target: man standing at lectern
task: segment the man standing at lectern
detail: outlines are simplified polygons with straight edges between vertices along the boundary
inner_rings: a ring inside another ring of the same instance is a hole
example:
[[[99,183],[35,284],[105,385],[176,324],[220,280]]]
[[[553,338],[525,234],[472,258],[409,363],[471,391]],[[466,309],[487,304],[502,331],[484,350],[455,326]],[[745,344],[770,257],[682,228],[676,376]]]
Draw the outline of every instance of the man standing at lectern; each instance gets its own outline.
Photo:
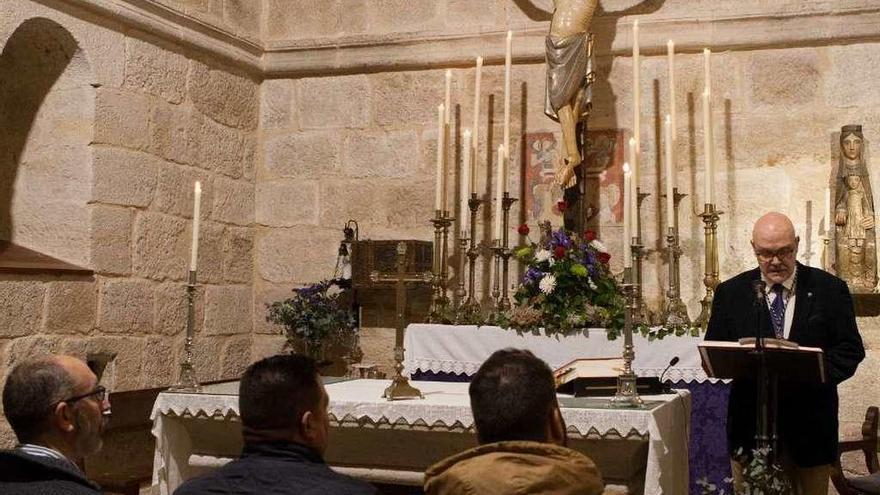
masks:
[[[799,239],[790,220],[781,213],[771,212],[761,217],[755,224],[751,243],[758,262],[758,268],[744,272],[720,284],[716,289],[705,341],[736,341],[741,338],[756,336],[756,315],[752,305],[756,298],[752,281],[764,280],[767,309],[759,326],[763,337],[786,339],[803,346],[823,348],[827,380],[826,384],[808,385],[780,380],[778,391],[778,411],[776,422],[779,439],[778,461],[791,482],[794,495],[827,494],[831,465],[837,458],[838,428],[838,406],[837,385],[852,376],[865,354],[861,338],[857,329],[851,296],[844,281],[826,272],[796,262]],[[742,486],[742,470],[748,459],[736,458],[738,450],[748,456],[755,447],[756,417],[756,385],[754,381],[736,380],[732,383],[727,420],[728,450],[731,456],[735,488],[738,494]]]

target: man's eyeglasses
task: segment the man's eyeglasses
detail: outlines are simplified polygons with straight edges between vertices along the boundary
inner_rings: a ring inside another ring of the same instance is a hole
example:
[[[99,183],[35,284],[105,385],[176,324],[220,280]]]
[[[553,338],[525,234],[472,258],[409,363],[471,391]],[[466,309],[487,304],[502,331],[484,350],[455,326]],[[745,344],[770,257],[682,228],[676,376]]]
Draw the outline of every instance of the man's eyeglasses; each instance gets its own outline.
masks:
[[[95,397],[98,401],[103,403],[107,396],[107,391],[104,386],[98,385],[95,389],[88,393],[68,398],[59,402],[62,402],[70,404],[83,399],[91,397]]]
[[[762,262],[769,262],[776,258],[783,260],[787,259],[794,254],[795,250],[794,246],[787,246],[774,251],[759,249],[761,250],[755,250],[756,257]]]

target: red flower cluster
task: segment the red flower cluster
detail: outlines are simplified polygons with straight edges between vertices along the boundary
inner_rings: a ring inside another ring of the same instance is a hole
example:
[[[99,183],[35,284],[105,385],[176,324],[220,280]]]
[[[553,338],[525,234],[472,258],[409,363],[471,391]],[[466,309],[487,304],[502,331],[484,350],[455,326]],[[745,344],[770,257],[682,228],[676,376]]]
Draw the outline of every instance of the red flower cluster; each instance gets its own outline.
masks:
[[[565,248],[562,246],[556,246],[554,249],[554,258],[557,259],[561,259],[565,254]]]
[[[590,230],[586,230],[584,233],[584,238],[586,242],[591,242],[597,238],[596,234],[594,231]]]
[[[530,230],[529,226],[526,224],[521,224],[518,228],[517,230],[519,234],[525,236],[529,234]]]
[[[601,252],[597,254],[597,258],[600,262],[605,264],[609,263],[609,262],[611,258],[610,254],[603,252]]]
[[[563,200],[557,202],[557,208],[559,212],[563,213],[568,209],[569,205],[567,201]]]

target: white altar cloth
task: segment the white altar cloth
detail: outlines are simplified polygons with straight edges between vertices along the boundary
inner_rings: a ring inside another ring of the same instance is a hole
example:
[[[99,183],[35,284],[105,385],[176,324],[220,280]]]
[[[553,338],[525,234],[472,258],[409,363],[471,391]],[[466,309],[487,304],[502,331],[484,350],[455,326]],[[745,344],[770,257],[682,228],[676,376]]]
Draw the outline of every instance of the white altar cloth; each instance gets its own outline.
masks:
[[[688,481],[687,447],[690,412],[690,395],[686,390],[676,394],[643,397],[652,407],[644,409],[606,409],[595,401],[561,409],[571,437],[612,439],[628,438],[648,441],[648,456],[643,493],[650,495],[687,493]],[[405,429],[418,431],[437,430],[473,434],[473,421],[470,409],[466,383],[415,382],[425,396],[424,400],[388,401],[381,398],[381,393],[388,384],[387,380],[352,380],[326,385],[330,400],[331,424],[336,428],[359,428],[392,434],[394,430]],[[238,396],[228,394],[236,388],[225,383],[227,389],[218,392],[210,387],[203,393],[163,393],[158,396],[151,414],[156,442],[153,483],[162,495],[170,494],[183,481],[197,472],[189,464],[217,445],[198,445],[199,441],[214,443],[221,441],[216,432],[219,424],[225,436],[238,436],[240,429],[238,417]],[[190,431],[199,418],[215,431],[201,440]]]
[[[479,367],[494,351],[509,347],[528,349],[555,369],[576,358],[620,357],[623,351],[623,337],[613,341],[607,340],[605,329],[591,329],[577,335],[552,337],[530,334],[519,335],[514,331],[492,326],[413,324],[407,327],[404,344],[405,350],[404,364],[407,373],[412,373],[416,370],[474,375]],[[659,376],[673,357],[678,356],[681,360],[666,373],[664,380],[692,382],[703,382],[708,379],[701,367],[697,344],[702,341],[702,337],[682,336],[668,336],[661,340],[649,341],[640,335],[634,335],[635,357],[633,368],[639,376]]]

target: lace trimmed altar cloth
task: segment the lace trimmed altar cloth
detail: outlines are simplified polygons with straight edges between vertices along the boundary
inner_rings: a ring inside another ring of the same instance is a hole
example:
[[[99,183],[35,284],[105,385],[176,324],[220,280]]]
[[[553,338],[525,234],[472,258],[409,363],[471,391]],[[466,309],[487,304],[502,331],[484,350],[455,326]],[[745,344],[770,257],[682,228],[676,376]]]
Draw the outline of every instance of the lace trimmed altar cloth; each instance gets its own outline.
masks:
[[[429,445],[440,434],[464,434],[458,438],[473,441],[473,423],[466,383],[418,382],[425,399],[390,402],[380,398],[388,380],[352,380],[326,385],[330,397],[331,447],[327,456],[328,464],[362,468],[360,472],[374,471],[377,461],[384,466],[395,466],[401,472],[423,471],[430,463],[438,461],[430,455],[447,455]],[[645,471],[644,493],[650,495],[688,493],[687,435],[690,412],[690,394],[686,390],[673,394],[644,397],[648,406],[643,409],[608,409],[606,400],[562,398],[562,411],[571,438],[604,439],[629,439],[647,442],[647,463]],[[183,481],[203,471],[197,464],[207,465],[204,459],[227,459],[236,455],[241,445],[236,384],[224,384],[225,388],[210,385],[201,393],[163,393],[158,396],[151,414],[156,445],[154,461],[153,484],[161,495],[170,494]],[[411,442],[423,457],[408,466],[397,465],[395,455],[406,448],[402,442]],[[356,440],[353,444],[346,439],[346,434]]]
[[[623,352],[623,337],[609,342],[604,329],[590,329],[576,335],[547,337],[543,333],[519,335],[514,331],[492,326],[413,324],[407,327],[405,338],[405,368],[408,374],[416,371],[473,375],[479,367],[494,351],[509,347],[528,349],[555,369],[576,358],[621,357]],[[702,341],[702,336],[669,336],[661,340],[650,341],[640,335],[633,335],[635,351],[634,371],[640,376],[659,376],[673,357],[678,356],[680,361],[667,372],[664,379],[674,382],[704,382],[708,379],[701,367],[697,344]]]

